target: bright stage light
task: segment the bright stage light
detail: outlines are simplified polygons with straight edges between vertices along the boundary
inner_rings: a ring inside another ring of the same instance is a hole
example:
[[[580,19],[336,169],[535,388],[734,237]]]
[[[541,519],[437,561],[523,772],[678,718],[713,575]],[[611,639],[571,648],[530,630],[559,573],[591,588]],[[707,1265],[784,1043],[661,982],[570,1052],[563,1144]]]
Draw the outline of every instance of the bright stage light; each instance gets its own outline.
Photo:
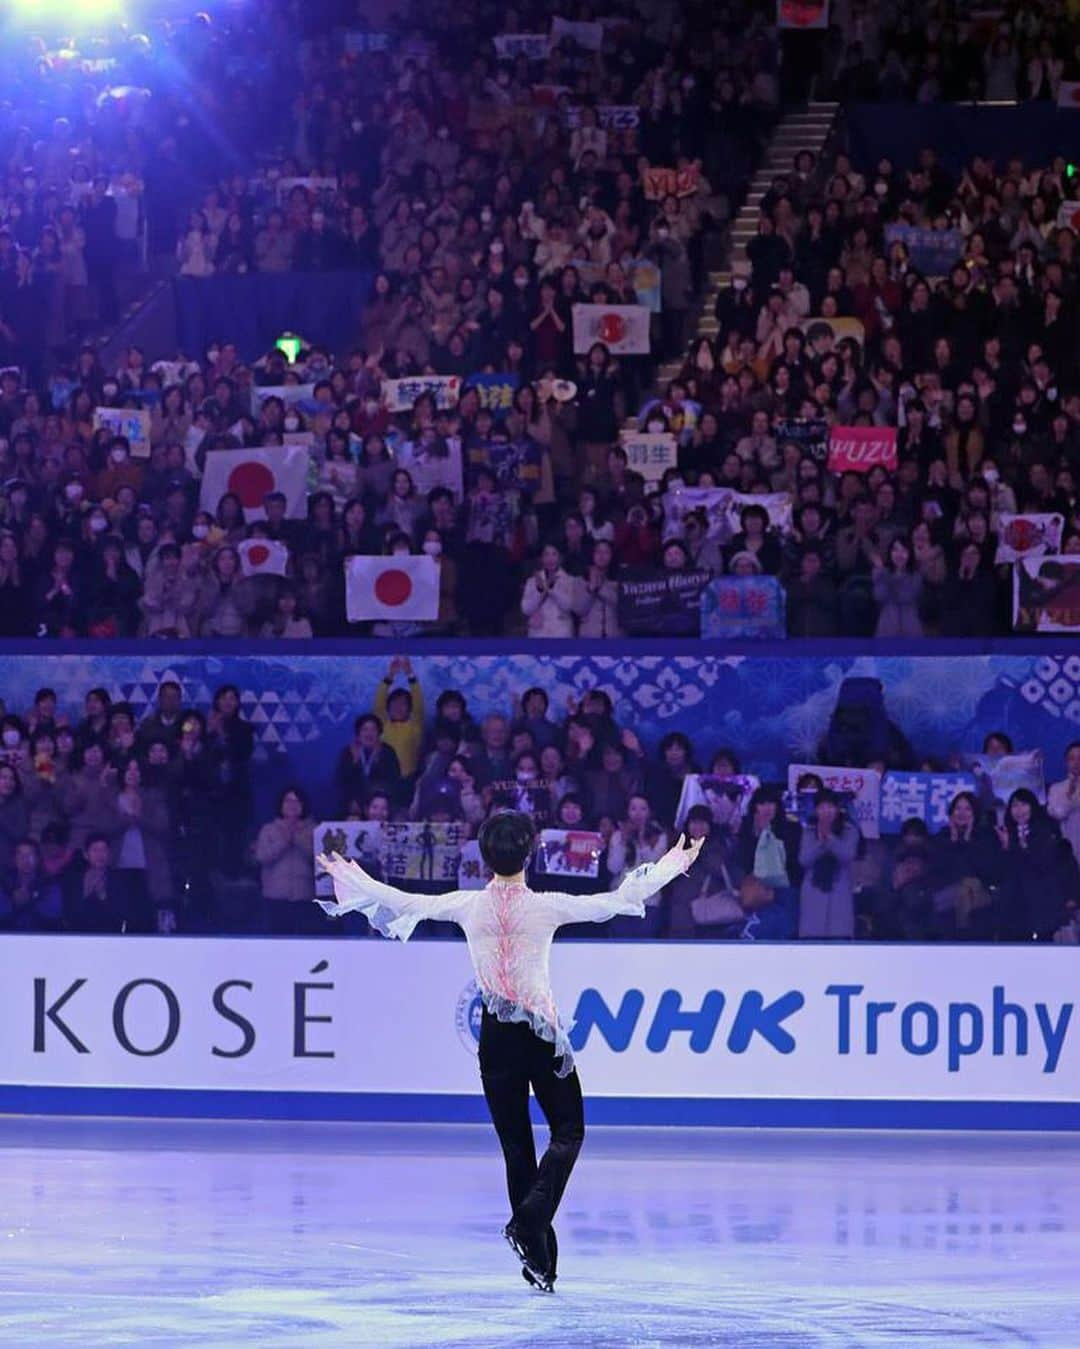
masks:
[[[123,16],[125,8],[124,0],[9,0],[11,14],[22,24],[52,24],[61,20],[75,27],[83,28],[87,25],[118,19]]]

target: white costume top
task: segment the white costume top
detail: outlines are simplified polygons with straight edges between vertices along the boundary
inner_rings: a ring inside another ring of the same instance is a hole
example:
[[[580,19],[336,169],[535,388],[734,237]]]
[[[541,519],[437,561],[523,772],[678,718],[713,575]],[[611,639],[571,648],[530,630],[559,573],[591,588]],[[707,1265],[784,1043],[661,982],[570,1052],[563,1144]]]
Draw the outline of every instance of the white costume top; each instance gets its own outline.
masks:
[[[316,900],[331,917],[359,909],[382,935],[407,941],[417,923],[425,919],[455,922],[464,932],[484,1005],[499,1021],[527,1021],[534,1033],[553,1043],[563,1062],[556,1075],[566,1077],[575,1067],[566,1028],[559,1019],[550,985],[549,958],[553,935],[558,926],[578,922],[602,922],[616,915],[643,917],[647,898],[686,870],[694,855],[688,850],[673,854],[671,860],[645,864],[628,874],[616,891],[592,896],[533,891],[522,882],[494,878],[484,890],[457,891],[437,896],[408,894],[371,877],[354,862],[336,855],[319,859],[333,879],[337,903]]]

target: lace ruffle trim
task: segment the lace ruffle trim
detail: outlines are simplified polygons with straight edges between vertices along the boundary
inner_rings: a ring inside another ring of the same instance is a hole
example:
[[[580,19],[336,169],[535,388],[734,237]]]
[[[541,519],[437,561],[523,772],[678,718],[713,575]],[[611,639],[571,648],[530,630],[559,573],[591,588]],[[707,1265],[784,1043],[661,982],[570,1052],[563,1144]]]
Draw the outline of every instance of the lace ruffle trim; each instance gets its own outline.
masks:
[[[356,911],[362,912],[372,927],[385,937],[404,941],[409,939],[421,916],[399,913],[376,900],[358,901],[351,898],[342,903],[319,899],[315,901],[331,917],[339,917],[346,913]]]
[[[556,1077],[567,1078],[573,1071],[575,1066],[572,1049],[565,1028],[557,1021],[553,1023],[541,1014],[501,995],[481,989],[482,1001],[489,1012],[499,1020],[506,1023],[525,1022],[538,1037],[554,1044],[557,1057],[561,1056],[561,1064],[556,1070]]]

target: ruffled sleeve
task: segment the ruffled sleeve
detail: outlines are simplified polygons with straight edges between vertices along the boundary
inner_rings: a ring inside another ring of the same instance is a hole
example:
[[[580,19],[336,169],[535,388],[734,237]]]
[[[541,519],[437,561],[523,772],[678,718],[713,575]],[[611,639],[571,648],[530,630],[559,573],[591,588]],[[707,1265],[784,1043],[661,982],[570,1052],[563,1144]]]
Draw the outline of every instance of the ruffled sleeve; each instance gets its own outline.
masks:
[[[578,922],[602,922],[615,916],[644,917],[646,899],[677,876],[683,874],[689,865],[690,851],[668,853],[658,862],[644,864],[628,874],[615,891],[597,895],[572,895],[557,893],[538,893],[537,898],[545,902],[555,925]]]
[[[471,892],[458,891],[436,896],[408,894],[373,878],[355,863],[336,854],[321,854],[316,863],[332,877],[337,902],[320,899],[314,901],[332,918],[354,911],[362,912],[374,928],[386,937],[405,941],[411,936],[417,924],[426,919],[458,922],[463,905],[468,901]]]

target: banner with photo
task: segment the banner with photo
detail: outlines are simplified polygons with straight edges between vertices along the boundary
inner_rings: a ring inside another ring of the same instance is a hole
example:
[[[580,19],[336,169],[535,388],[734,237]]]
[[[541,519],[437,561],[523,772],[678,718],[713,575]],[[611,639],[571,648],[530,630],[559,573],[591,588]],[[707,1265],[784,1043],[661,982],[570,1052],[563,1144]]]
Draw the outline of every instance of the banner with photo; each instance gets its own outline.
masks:
[[[687,774],[683,780],[674,823],[676,831],[683,829],[689,809],[702,804],[710,809],[714,823],[735,831],[748,811],[751,798],[760,785],[758,777],[748,774],[727,775],[709,774]]]
[[[314,383],[271,386],[251,386],[251,413],[256,419],[260,416],[263,404],[271,398],[277,398],[288,407],[311,400],[314,394]]]
[[[454,435],[427,446],[410,441],[399,442],[394,449],[396,467],[406,470],[412,478],[415,489],[422,496],[437,488],[445,488],[452,493],[458,504],[464,497],[462,452],[460,439]]]
[[[1015,563],[1025,558],[1043,557],[1048,554],[1057,554],[1060,548],[1065,517],[1056,513],[1035,513],[1013,514],[1002,512],[998,518],[998,541],[994,564]]]
[[[463,391],[471,388],[477,390],[481,407],[489,410],[498,415],[510,411],[513,404],[513,398],[520,384],[521,377],[517,372],[479,373],[467,375],[463,385]]]
[[[758,576],[722,576],[714,578],[702,595],[701,634],[703,638],[742,639],[783,639],[787,636],[785,591],[776,576],[762,575]]]
[[[389,35],[385,32],[370,32],[353,30],[344,32],[344,49],[347,55],[359,55],[367,53],[376,53],[388,50],[389,46]]]
[[[573,348],[575,355],[586,355],[595,344],[602,343],[612,355],[648,354],[650,350],[650,311],[643,305],[574,304],[572,308]]]
[[[457,883],[462,847],[468,839],[469,827],[465,822],[387,822],[384,826],[384,851],[383,862],[385,878],[390,883],[405,880]]]
[[[973,774],[968,772],[901,772],[889,770],[881,782],[879,822],[881,834],[898,835],[906,821],[913,819],[923,822],[932,834],[947,826],[949,805],[960,792],[976,793],[976,782]]]
[[[535,859],[535,867],[538,874],[550,877],[572,877],[596,879],[599,875],[600,865],[605,847],[603,836],[598,832],[560,829],[544,829],[540,833]]]
[[[809,339],[812,331],[817,324],[831,331],[834,346],[845,338],[853,338],[861,347],[865,345],[865,327],[859,319],[852,317],[837,317],[829,318],[818,315],[804,318],[796,324]]]
[[[661,275],[659,265],[644,256],[630,259],[624,259],[617,264],[634,291],[637,302],[653,313],[661,312]],[[574,258],[570,264],[577,271],[583,293],[588,294],[594,285],[607,285],[609,264]]]
[[[293,191],[299,188],[319,202],[327,205],[337,193],[339,184],[337,177],[286,177],[277,179],[275,187],[278,205],[284,205]]]
[[[384,406],[390,413],[411,412],[417,400],[426,394],[433,396],[438,410],[452,409],[458,402],[461,385],[461,377],[456,375],[421,375],[397,379],[383,379],[381,387],[381,395]]]
[[[1080,557],[1072,555],[1045,555],[1020,558],[1013,566],[1013,632],[1080,633]]]
[[[793,443],[798,445],[805,455],[809,455],[817,463],[823,463],[828,459],[829,449],[830,425],[824,418],[779,418],[774,421],[772,433],[782,452],[784,444]]]
[[[638,567],[624,567],[619,570],[618,614],[620,626],[628,633],[673,636],[696,636],[700,635],[701,609],[701,595],[712,576],[707,570],[698,570],[667,572],[658,568]]]
[[[106,407],[95,407],[93,417],[93,429],[107,428],[114,436],[123,436],[128,440],[132,457],[147,458],[150,453],[150,437],[151,415],[149,411],[142,409],[125,409]]]
[[[1040,748],[1001,756],[982,754],[966,754],[961,756],[961,764],[974,775],[978,795],[988,805],[992,804],[999,810],[1003,809],[1014,790],[1025,789],[1031,791],[1040,802],[1045,802],[1044,754]]]
[[[341,821],[323,821],[316,826],[313,836],[313,856],[336,853],[349,860],[356,861],[364,870],[378,879],[383,879],[383,860],[384,842],[382,822],[374,821],[345,820]],[[316,867],[315,895],[322,898],[332,898],[334,893],[331,877]]]
[[[833,426],[829,434],[827,467],[831,473],[849,472],[866,473],[879,466],[891,473],[897,468],[897,428],[884,426]]]
[[[777,24],[780,29],[809,30],[825,29],[828,25],[829,7],[829,0],[778,0],[777,11]]]
[[[928,277],[947,276],[955,264],[962,259],[965,245],[964,235],[959,229],[939,230],[894,223],[885,225],[885,247],[895,242],[903,243],[908,251],[910,263],[913,269]]]
[[[574,21],[559,17],[553,17],[550,35],[551,45],[557,45],[566,38],[570,38],[576,44],[586,50],[598,52],[602,49],[604,33],[603,24],[598,21]]]
[[[627,456],[627,465],[629,469],[641,475],[647,483],[658,483],[667,471],[677,467],[678,445],[675,437],[671,432],[649,433],[622,429],[620,433],[620,443]]]
[[[670,488],[664,493],[665,537],[683,537],[683,518],[688,513],[701,510],[705,513],[709,535],[726,542],[741,529],[741,512],[746,506],[755,505],[764,508],[769,518],[769,526],[782,534],[788,533],[792,526],[792,497],[786,492],[753,494],[739,493],[726,488],[690,488],[680,486]]]
[[[1080,202],[1073,200],[1061,202],[1055,224],[1058,229],[1065,228],[1071,229],[1075,232],[1080,233]],[[1080,89],[1080,82],[1073,87]]]
[[[598,124],[603,130],[620,131],[636,129],[640,124],[640,109],[636,104],[627,105],[598,105],[595,109]],[[579,104],[566,106],[564,113],[564,123],[568,130],[573,130],[582,125],[584,106]]]
[[[668,196],[683,197],[691,196],[698,192],[700,185],[700,168],[696,164],[680,169],[672,167],[643,165],[640,172],[642,189],[645,199],[651,201],[660,201]]]
[[[866,839],[877,839],[880,835],[879,816],[881,784],[881,774],[875,770],[798,763],[788,764],[788,794],[801,796],[814,789],[807,786],[805,779],[817,779],[825,789],[832,791],[850,800],[850,815]]]
[[[531,61],[543,61],[547,59],[551,45],[551,34],[500,34],[492,38],[497,58],[501,60],[514,60],[522,56]]]
[[[457,888],[464,890],[483,890],[493,877],[493,873],[481,857],[478,839],[471,839],[462,846],[460,853]]]

